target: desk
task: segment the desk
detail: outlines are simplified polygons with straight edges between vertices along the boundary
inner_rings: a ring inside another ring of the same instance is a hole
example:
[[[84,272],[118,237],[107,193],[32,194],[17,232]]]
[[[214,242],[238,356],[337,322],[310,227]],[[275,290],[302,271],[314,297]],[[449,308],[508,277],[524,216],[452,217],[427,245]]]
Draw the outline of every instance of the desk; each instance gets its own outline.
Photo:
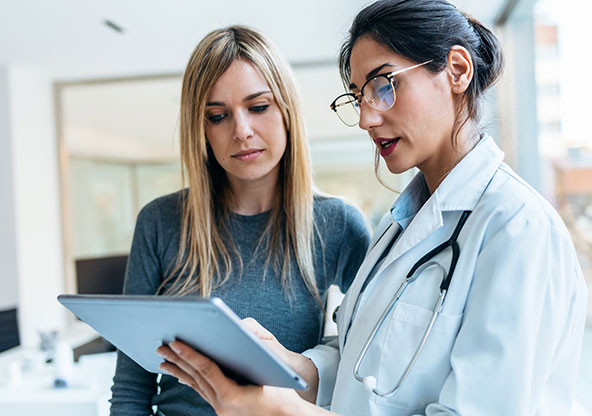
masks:
[[[115,352],[82,356],[78,363],[74,364],[71,380],[68,387],[60,388],[53,388],[53,367],[49,365],[44,365],[34,370],[22,372],[22,382],[17,385],[8,382],[0,383],[0,407],[3,415],[35,416],[39,415],[48,416],[109,416],[109,407],[110,389],[115,368],[116,358]],[[24,357],[25,351],[14,350],[2,355],[0,363]],[[6,364],[0,370],[0,374],[6,374]]]

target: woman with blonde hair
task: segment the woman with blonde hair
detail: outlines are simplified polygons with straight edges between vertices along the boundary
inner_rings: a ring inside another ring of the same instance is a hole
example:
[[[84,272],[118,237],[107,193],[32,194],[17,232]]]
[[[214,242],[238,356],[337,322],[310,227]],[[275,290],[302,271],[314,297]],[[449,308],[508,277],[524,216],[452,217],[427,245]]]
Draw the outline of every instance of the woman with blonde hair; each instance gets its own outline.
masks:
[[[336,283],[344,292],[349,286],[363,258],[369,242],[368,231],[360,211],[338,199],[314,195],[309,154],[297,92],[288,65],[272,43],[255,30],[240,25],[212,31],[196,47],[184,74],[180,115],[180,132],[183,179],[189,188],[151,201],[139,214],[128,264],[124,288],[126,294],[200,295],[221,297],[239,316],[256,318],[286,346],[295,351],[303,351],[316,345],[321,338],[324,304],[328,287]],[[214,414],[212,408],[194,391],[170,376],[155,377],[119,352],[111,402],[111,415],[146,415],[155,406],[160,414],[169,416]]]

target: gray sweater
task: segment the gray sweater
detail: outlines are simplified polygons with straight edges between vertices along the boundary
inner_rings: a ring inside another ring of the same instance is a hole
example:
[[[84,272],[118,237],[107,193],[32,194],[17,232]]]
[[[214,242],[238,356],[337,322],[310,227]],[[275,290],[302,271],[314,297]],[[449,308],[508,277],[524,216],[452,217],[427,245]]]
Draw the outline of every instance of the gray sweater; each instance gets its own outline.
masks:
[[[279,342],[292,351],[301,352],[318,344],[322,335],[322,313],[320,307],[305,287],[294,261],[292,265],[293,291],[290,298],[283,289],[279,278],[270,265],[264,280],[265,251],[253,257],[254,251],[270,212],[249,216],[231,214],[227,227],[244,263],[242,275],[237,272],[222,286],[213,290],[212,295],[219,297],[241,318],[252,317],[276,336]],[[315,237],[314,261],[317,285],[324,303],[328,286],[337,284],[344,292],[349,287],[363,259],[369,243],[369,232],[360,211],[338,199],[315,196],[314,217],[319,236]],[[155,294],[169,265],[175,260],[179,244],[181,215],[180,192],[157,198],[143,208],[138,217],[125,277],[124,294]],[[174,377],[163,376],[158,384],[156,374],[149,373],[119,351],[112,390],[111,415],[144,416],[151,414],[153,405],[157,406],[160,413],[167,416],[214,415],[213,409],[192,389],[178,383]]]

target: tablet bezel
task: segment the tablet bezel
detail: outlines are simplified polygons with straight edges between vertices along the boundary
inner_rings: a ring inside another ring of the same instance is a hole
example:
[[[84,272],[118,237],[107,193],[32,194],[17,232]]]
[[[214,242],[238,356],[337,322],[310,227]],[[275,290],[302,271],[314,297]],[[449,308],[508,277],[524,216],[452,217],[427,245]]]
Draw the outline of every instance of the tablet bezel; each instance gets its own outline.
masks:
[[[122,295],[58,295],[58,301],[147,371],[154,373],[164,373],[157,367],[163,360],[156,352],[157,346],[179,339],[216,361],[226,374],[242,384],[270,385],[304,390],[308,387],[306,381],[276,355],[253,333],[242,324],[240,318],[218,297],[205,298],[197,296],[174,297],[166,296]],[[211,333],[218,332],[219,341],[201,336],[196,332],[208,328]],[[196,325],[196,330],[188,328],[188,317],[191,321],[191,325]],[[222,345],[223,341],[232,345]]]

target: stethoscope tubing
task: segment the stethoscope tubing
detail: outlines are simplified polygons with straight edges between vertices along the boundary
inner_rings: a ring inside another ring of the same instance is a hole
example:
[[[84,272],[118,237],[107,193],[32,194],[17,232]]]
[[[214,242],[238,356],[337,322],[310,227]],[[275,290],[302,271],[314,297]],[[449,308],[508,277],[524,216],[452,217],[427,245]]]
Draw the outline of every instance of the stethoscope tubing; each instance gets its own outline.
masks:
[[[398,391],[410,373],[421,353],[425,345],[435,323],[437,317],[442,309],[448,290],[460,253],[457,238],[467,219],[472,211],[464,211],[450,238],[420,258],[413,266],[402,283],[397,290],[390,303],[374,326],[361,351],[354,365],[353,374],[356,380],[364,384],[367,389],[372,393],[382,397],[386,397],[391,395]],[[423,334],[417,349],[403,373],[393,388],[385,392],[380,392],[376,386],[377,381],[375,377],[371,376],[362,377],[359,373],[359,369],[368,349],[374,338],[389,314],[403,294],[408,285],[416,279],[415,273],[421,266],[448,247],[452,249],[452,258],[450,267],[448,273],[441,283],[440,288],[440,294],[433,307],[430,320]]]

